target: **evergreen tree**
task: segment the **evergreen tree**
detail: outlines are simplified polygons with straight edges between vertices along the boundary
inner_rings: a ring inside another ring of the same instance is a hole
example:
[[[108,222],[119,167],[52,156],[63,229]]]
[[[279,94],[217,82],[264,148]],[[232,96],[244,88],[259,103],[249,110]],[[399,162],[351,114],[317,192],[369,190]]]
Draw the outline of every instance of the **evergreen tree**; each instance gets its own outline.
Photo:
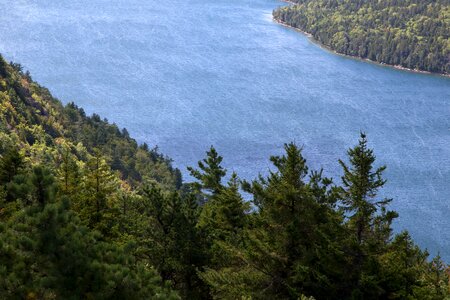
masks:
[[[225,248],[228,242],[236,246],[242,243],[242,233],[247,224],[247,214],[250,208],[250,204],[245,202],[239,192],[239,184],[237,175],[233,173],[228,183],[228,186],[222,188],[218,194],[211,198],[208,202],[203,205],[197,226],[205,236],[206,242],[208,244],[210,261],[207,267],[217,267],[223,265],[223,263],[229,261],[229,256]]]
[[[373,165],[375,161],[375,156],[372,149],[367,148],[367,141],[365,133],[361,133],[359,144],[353,148],[348,150],[348,154],[350,163],[350,168],[341,159],[339,162],[343,169],[344,173],[342,178],[343,186],[341,197],[343,208],[348,215],[349,224],[349,228],[354,231],[354,235],[358,244],[363,244],[374,232],[375,224],[381,222],[380,227],[384,224],[390,225],[390,224],[397,214],[393,212],[386,211],[386,207],[393,199],[376,199],[378,190],[383,187],[386,182],[381,176],[386,167],[382,166],[373,171]],[[384,219],[379,220],[376,215],[380,210]]]
[[[203,252],[204,247],[201,236],[196,227],[198,220],[199,210],[194,196],[189,194],[182,198],[177,192],[165,193],[155,185],[151,185],[143,189],[142,200],[137,203],[137,212],[142,216],[140,234],[138,238],[139,247],[137,255],[154,265],[164,280],[170,280],[186,299],[201,299],[207,295],[207,290],[198,277],[197,270],[203,266],[206,258]]]
[[[55,189],[54,178],[50,170],[40,166],[33,167],[32,173],[30,177],[30,183],[32,187],[32,192],[31,190],[32,197],[36,203],[40,205],[44,205],[50,201],[54,197]]]
[[[236,173],[233,173],[228,183],[228,186],[222,188],[220,192],[208,202],[204,204],[200,217],[198,226],[201,228],[209,228],[206,230],[214,231],[213,236],[218,239],[224,239],[231,234],[243,229],[246,222],[246,213],[249,209],[248,203],[245,203],[239,192],[239,183]]]
[[[341,163],[344,169],[343,185],[337,186],[320,171],[310,171],[299,147],[293,144],[285,145],[286,155],[270,158],[276,168],[266,177],[261,176],[251,183],[240,182],[234,173],[228,184],[221,184],[227,172],[221,165],[222,159],[212,146],[197,169],[188,168],[197,183],[182,186],[179,170],[172,168],[170,159],[145,145],[140,146],[126,133],[97,116],[87,117],[84,111],[73,104],[64,107],[17,66],[10,66],[0,57],[0,268],[0,299],[171,299],[178,298],[167,286],[174,287],[184,299],[372,299],[449,299],[448,267],[438,256],[430,261],[427,252],[421,250],[406,232],[392,237],[391,223],[397,214],[386,209],[390,200],[379,197],[378,192],[385,182],[382,176],[384,167],[374,169],[375,158],[363,134],[358,146],[349,150],[350,164]],[[339,47],[351,47],[341,33],[336,35]],[[243,200],[239,187],[253,195],[250,203]],[[422,9],[428,5],[414,2],[408,9]],[[369,55],[380,55],[375,51],[368,49]],[[432,13],[437,7],[426,8]],[[392,33],[383,33],[389,39]]]
[[[1,157],[0,164],[0,184],[4,185],[8,183],[13,181],[14,177],[19,174],[22,170],[24,166],[24,162],[22,157],[19,152],[15,147],[11,149],[7,150],[5,154]]]
[[[68,209],[68,201],[62,201],[58,203],[49,203],[42,206],[33,206],[13,220],[21,226],[9,225],[11,229],[0,232],[1,240],[5,241],[0,245],[0,298],[5,299],[156,299],[177,299],[174,294],[163,288],[157,275],[152,269],[141,265],[136,265],[132,257],[123,250],[114,245],[99,241],[99,235],[91,232],[87,228],[80,225],[76,218]],[[10,258],[14,258],[14,263],[8,262]]]
[[[202,231],[198,229],[198,225],[201,208],[198,206],[196,197],[192,194],[188,194],[182,197],[182,213],[183,217],[180,221],[176,228],[177,232],[176,236],[178,252],[181,264],[180,270],[181,278],[179,286],[180,294],[186,299],[205,299],[209,298],[209,288],[199,277],[199,273],[207,263],[209,258],[206,250],[207,244],[205,240],[206,239]]]
[[[176,295],[163,287],[157,275],[151,268],[137,264],[125,250],[112,244],[100,241],[101,236],[81,225],[78,219],[69,209],[69,203],[66,199],[56,200],[52,191],[55,184],[52,174],[45,168],[38,166],[33,169],[29,182],[32,187],[32,198],[36,200],[24,210],[18,213],[5,223],[0,223],[0,298],[5,299],[142,299],[177,299]]]
[[[79,212],[81,217],[90,228],[98,230],[105,236],[113,237],[117,234],[118,224],[116,221],[118,212],[116,194],[119,188],[119,183],[117,177],[112,173],[110,168],[99,150],[95,150],[95,155],[88,162],[86,167],[84,179],[83,196],[76,201],[75,209]]]
[[[348,250],[350,263],[352,270],[349,274],[349,288],[352,292],[354,298],[363,299],[377,299],[383,292],[379,284],[379,275],[377,271],[379,264],[377,257],[383,253],[391,237],[391,224],[397,213],[387,210],[387,206],[393,199],[377,199],[378,190],[383,187],[386,181],[382,178],[382,174],[386,167],[382,166],[374,170],[375,156],[372,149],[368,149],[366,135],[361,133],[358,145],[348,151],[350,166],[347,166],[341,159],[339,162],[345,172],[342,178],[343,186],[340,191],[340,199],[347,218],[347,227],[350,232]]]
[[[403,232],[395,237],[391,245],[389,245],[389,251],[382,255],[380,259],[383,269],[382,280],[381,284],[386,292],[386,298],[389,294],[390,298],[399,299],[406,299],[412,296],[416,291],[420,290],[421,286],[420,278],[421,276],[421,270],[427,263],[426,261],[428,254],[423,252],[415,245],[407,232]]]
[[[246,190],[253,194],[253,202],[259,210],[250,216],[251,223],[243,238],[244,244],[241,248],[228,243],[230,253],[234,254],[234,262],[218,270],[209,269],[202,277],[212,286],[215,294],[218,298],[235,299],[244,296],[250,296],[255,299],[295,299],[304,294],[315,294],[332,296],[335,292],[331,282],[339,277],[339,262],[343,263],[339,253],[339,245],[332,239],[339,237],[339,216],[331,210],[329,204],[318,203],[316,199],[320,190],[327,191],[329,188],[317,188],[317,184],[323,180],[314,179],[314,188],[307,180],[308,168],[299,148],[293,144],[285,145],[286,156],[272,157],[271,160],[277,168],[277,172],[271,172],[267,179],[261,178],[251,184],[245,183]],[[317,198],[324,199],[325,194]]]
[[[78,167],[76,159],[73,156],[69,147],[63,147],[60,151],[60,160],[57,172],[59,184],[59,190],[61,194],[65,196],[70,198],[74,196],[80,192],[81,183],[81,179],[80,168]]]
[[[27,180],[24,176],[24,172],[25,164],[22,156],[19,152],[17,148],[9,148],[6,152],[0,159],[0,186],[2,186],[6,193],[5,196],[5,201],[10,202],[18,198],[22,198],[27,192],[23,182]]]
[[[219,193],[223,186],[221,182],[222,178],[226,175],[226,170],[220,165],[223,159],[217,152],[213,146],[211,146],[209,151],[206,152],[207,156],[203,161],[199,161],[198,164],[199,170],[188,166],[188,170],[191,176],[198,180],[199,182],[193,184],[194,188],[198,191],[203,191],[206,193],[204,195],[207,199],[211,194],[214,195]]]

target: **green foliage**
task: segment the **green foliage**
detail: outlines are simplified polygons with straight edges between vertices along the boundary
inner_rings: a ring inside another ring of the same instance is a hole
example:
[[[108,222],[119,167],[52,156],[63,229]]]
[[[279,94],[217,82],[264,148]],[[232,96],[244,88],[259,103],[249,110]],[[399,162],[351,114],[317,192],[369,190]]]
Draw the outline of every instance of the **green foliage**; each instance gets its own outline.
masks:
[[[82,194],[84,196],[79,198],[76,202],[80,213],[81,218],[86,221],[87,225],[91,228],[98,230],[105,235],[110,235],[115,229],[114,213],[117,203],[117,198],[116,194],[120,189],[120,185],[118,180],[111,171],[105,160],[99,151],[95,151],[95,155],[87,162],[85,170],[85,177]]]
[[[16,64],[7,64],[0,55],[0,155],[6,150],[11,156],[15,153],[8,146],[20,147],[20,152],[26,155],[24,163],[29,165],[42,164],[52,169],[58,167],[58,163],[69,164],[66,168],[74,169],[74,163],[81,169],[89,160],[90,156],[95,156],[99,151],[108,163],[108,167],[117,172],[118,177],[132,186],[139,186],[144,180],[154,180],[167,189],[180,188],[181,176],[179,170],[173,169],[170,160],[159,153],[157,148],[149,150],[147,145],[138,146],[135,140],[129,137],[127,131],[122,131],[114,124],[110,124],[95,114],[88,117],[83,110],[72,103],[63,106],[57,99],[53,98],[47,89],[39,85]],[[14,172],[14,169],[6,169],[6,172]]]
[[[51,97],[50,93],[32,80],[28,73],[23,73],[21,66],[16,64],[7,65],[0,56],[0,278],[0,299],[158,299],[177,298],[163,283],[151,263],[139,259],[136,254],[135,240],[136,225],[128,219],[125,227],[124,220],[135,212],[130,208],[119,210],[133,205],[137,198],[132,189],[140,186],[143,180],[155,182],[165,189],[173,189],[180,186],[180,172],[171,168],[170,160],[146,146],[138,147],[125,131],[120,132],[115,125],[111,125],[96,116],[86,117],[83,111],[72,104],[63,107],[59,101]]]
[[[387,168],[384,166],[380,167],[373,171],[373,165],[375,161],[375,157],[372,150],[367,148],[367,140],[365,134],[361,133],[359,144],[348,151],[349,159],[351,166],[347,166],[341,159],[339,162],[343,169],[344,175],[342,178],[343,186],[340,191],[340,199],[342,203],[342,207],[347,214],[348,218],[348,226],[350,230],[354,232],[355,241],[359,244],[370,243],[370,240],[385,243],[389,240],[391,233],[390,226],[394,218],[398,216],[395,212],[386,210],[387,206],[393,199],[387,199],[375,200],[378,190],[383,187],[386,182],[382,177],[382,173]]]
[[[298,298],[304,293],[319,293],[323,291],[330,293],[333,288],[327,289],[333,277],[338,278],[336,272],[339,268],[333,269],[341,260],[337,245],[331,238],[341,236],[339,222],[339,214],[333,211],[329,203],[318,203],[317,198],[317,182],[330,183],[326,180],[307,180],[308,168],[299,148],[293,144],[285,145],[286,155],[270,159],[278,170],[266,178],[261,178],[251,184],[245,183],[246,189],[254,195],[253,203],[258,206],[258,211],[249,216],[251,222],[245,230],[242,246],[229,243],[230,253],[234,255],[233,265],[224,267],[220,270],[209,270],[203,278],[216,289],[218,298],[232,298],[238,295],[251,296],[256,299],[274,298],[279,299]],[[325,187],[322,196],[330,194],[330,189]],[[334,254],[328,250],[336,249]]]
[[[6,184],[12,181],[16,175],[18,175],[23,167],[23,159],[18,150],[14,148],[10,149],[2,156],[1,163],[0,184]]]
[[[5,202],[11,202],[16,198],[20,197],[21,192],[20,181],[24,181],[22,176],[24,165],[23,157],[20,154],[16,148],[10,148],[4,154],[0,161],[0,184],[4,186],[5,194]]]
[[[343,187],[339,188],[339,196],[343,209],[346,214],[346,228],[349,232],[347,249],[349,262],[353,271],[348,279],[354,298],[379,298],[385,289],[379,286],[378,275],[379,262],[372,253],[377,254],[383,253],[392,235],[391,226],[393,219],[397,217],[396,213],[385,209],[392,199],[376,199],[378,190],[383,187],[386,181],[382,178],[382,174],[386,167],[382,166],[373,171],[375,156],[372,149],[368,149],[366,135],[361,133],[358,145],[347,151],[350,164],[348,167],[341,159],[339,162],[343,169],[344,174],[342,178]]]
[[[5,299],[146,299],[178,299],[175,295],[168,290],[162,287],[158,276],[154,270],[143,265],[136,265],[133,259],[126,251],[111,244],[99,241],[98,233],[91,232],[79,222],[74,214],[70,212],[67,200],[62,202],[31,206],[10,220],[6,228],[0,229],[0,298]]]
[[[331,179],[321,177],[322,172],[309,171],[299,148],[294,144],[285,145],[286,155],[270,158],[277,169],[266,178],[261,177],[252,183],[244,183],[244,188],[254,196],[252,202],[258,209],[247,215],[247,222],[240,234],[241,238],[225,239],[216,236],[217,248],[212,248],[216,256],[226,258],[222,264],[211,263],[200,276],[211,287],[213,298],[220,299],[307,299],[311,297],[322,299],[442,299],[450,296],[446,266],[437,258],[431,262],[427,261],[428,254],[417,247],[406,233],[399,234],[392,240],[391,221],[398,215],[385,209],[391,200],[376,200],[377,191],[386,183],[382,177],[383,167],[374,170],[375,157],[372,150],[367,147],[366,137],[362,134],[358,145],[348,151],[350,167],[340,161],[344,171],[343,186],[333,186]]]
[[[214,239],[219,239],[223,240],[229,238],[230,235],[236,234],[245,227],[247,220],[246,214],[250,208],[248,203],[245,203],[239,192],[239,185],[237,176],[234,172],[227,186],[221,188],[219,192],[206,203],[203,206],[199,221],[198,227],[204,229],[214,236]]]
[[[226,170],[220,165],[223,159],[217,152],[212,145],[210,149],[207,153],[207,157],[203,161],[199,161],[198,164],[199,170],[189,167],[187,168],[190,172],[191,176],[198,180],[200,182],[194,183],[194,186],[198,191],[203,190],[201,191],[212,193],[213,195],[219,193],[222,188],[221,180],[226,174]]]
[[[82,191],[80,189],[82,180],[80,167],[77,163],[77,158],[71,151],[70,147],[66,145],[62,145],[58,152],[61,153],[57,159],[58,162],[57,167],[57,180],[59,183],[59,190],[60,194],[70,198],[78,194]]]
[[[275,19],[288,25],[309,33],[319,42],[337,52],[378,62],[413,69],[448,74],[450,73],[450,46],[449,42],[450,30],[450,6],[447,0],[399,0],[379,1],[372,0],[366,1],[348,0],[340,1],[314,0],[292,0],[295,5],[277,9],[273,13]]]
[[[180,196],[178,192],[166,193],[154,185],[142,189],[142,199],[135,205],[139,216],[137,228],[137,241],[139,248],[137,255],[142,259],[152,263],[159,272],[164,280],[170,280],[186,299],[195,299],[204,298],[206,292],[204,285],[197,276],[197,269],[204,265],[206,258],[203,252],[204,247],[202,238],[196,227],[198,220],[199,208],[193,195]]]
[[[50,201],[54,197],[55,189],[54,182],[54,178],[49,169],[39,166],[33,168],[30,178],[31,194],[33,201],[40,205],[44,205]]]
[[[183,185],[178,170],[173,170],[168,159],[146,145],[138,146],[129,136],[128,132],[101,120],[99,116],[86,117],[83,111],[72,104],[64,107],[16,64],[9,65],[0,60],[0,299],[180,299],[381,299],[448,299],[450,295],[448,267],[439,257],[429,260],[428,253],[421,250],[406,232],[394,235],[390,226],[397,213],[387,210],[391,199],[380,199],[377,194],[386,182],[382,177],[385,167],[375,168],[375,157],[362,134],[358,145],[348,151],[348,164],[339,161],[343,169],[342,184],[337,185],[320,171],[310,171],[300,148],[293,143],[285,145],[285,155],[270,157],[275,169],[266,177],[262,176],[252,182],[241,182],[234,172],[226,185],[222,183],[227,171],[221,166],[222,158],[212,146],[196,169],[188,168],[196,182]],[[251,194],[251,199],[245,201],[241,189]]]

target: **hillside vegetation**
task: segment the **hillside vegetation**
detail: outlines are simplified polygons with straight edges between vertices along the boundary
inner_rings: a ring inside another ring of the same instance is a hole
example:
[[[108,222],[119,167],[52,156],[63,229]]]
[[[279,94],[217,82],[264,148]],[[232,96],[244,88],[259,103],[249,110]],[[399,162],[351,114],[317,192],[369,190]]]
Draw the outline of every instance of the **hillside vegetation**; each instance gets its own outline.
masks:
[[[450,293],[447,266],[439,257],[432,258],[417,246],[407,232],[393,234],[390,223],[399,215],[388,208],[391,200],[378,197],[377,192],[384,186],[383,167],[378,165],[363,133],[354,148],[349,149],[347,158],[340,162],[343,175],[339,183],[323,176],[321,171],[310,171],[300,149],[294,144],[285,144],[285,155],[270,157],[274,171],[251,182],[242,181],[233,173],[227,183],[223,182],[228,171],[222,166],[222,158],[212,146],[203,160],[189,170],[196,182],[182,183],[180,172],[172,167],[169,159],[144,145],[138,145],[128,134],[95,115],[89,117],[72,103],[64,106],[17,65],[7,63],[0,58],[0,299],[314,299],[449,299]],[[244,201],[241,192],[242,188],[252,196],[250,201]]]
[[[446,0],[389,0],[385,1],[373,0],[364,1],[358,0],[291,0],[294,5],[280,8],[274,11],[273,15],[276,20],[311,34],[318,41],[336,52],[396,66],[412,69],[446,74],[450,74],[450,2]]]

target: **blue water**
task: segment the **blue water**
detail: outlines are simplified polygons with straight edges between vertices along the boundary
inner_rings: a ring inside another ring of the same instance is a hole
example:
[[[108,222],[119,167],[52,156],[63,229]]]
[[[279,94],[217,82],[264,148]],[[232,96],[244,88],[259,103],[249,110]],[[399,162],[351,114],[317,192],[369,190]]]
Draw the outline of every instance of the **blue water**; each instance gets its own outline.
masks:
[[[380,164],[387,164],[388,185],[382,192],[395,199],[392,207],[401,213],[395,225],[396,230],[407,228],[419,244],[441,254],[450,262],[450,78],[411,73],[339,56],[322,49],[298,32],[275,24],[271,19],[271,11],[284,3],[273,0],[178,0],[155,1],[135,0],[79,0],[65,1],[43,0],[0,0],[0,51],[8,59],[22,63],[40,83],[46,86],[64,102],[74,101],[89,113],[96,112],[130,131],[139,141],[159,146],[163,153],[168,154],[183,171],[202,157],[209,145],[214,144],[224,157],[224,164],[230,171],[235,170],[244,178],[254,178],[258,172],[267,172],[269,167],[268,156],[282,153],[282,143],[293,141],[304,146],[304,153],[313,168],[324,167],[328,175],[340,176],[337,160],[344,157],[346,149],[356,143],[360,129],[367,132]]]

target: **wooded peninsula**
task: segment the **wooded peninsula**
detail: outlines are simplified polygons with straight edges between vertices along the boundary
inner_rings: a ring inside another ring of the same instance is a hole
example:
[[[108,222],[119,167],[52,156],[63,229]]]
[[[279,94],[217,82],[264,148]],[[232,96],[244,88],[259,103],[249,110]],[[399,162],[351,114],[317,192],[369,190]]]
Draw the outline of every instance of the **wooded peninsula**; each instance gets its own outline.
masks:
[[[354,0],[331,1],[327,0],[291,0],[292,5],[276,9],[273,13],[274,19],[282,23],[312,35],[315,40],[330,49],[338,53],[370,60],[376,62],[414,70],[438,73],[448,75],[450,71],[450,4],[449,0],[389,0],[385,1],[371,0],[366,1]]]

